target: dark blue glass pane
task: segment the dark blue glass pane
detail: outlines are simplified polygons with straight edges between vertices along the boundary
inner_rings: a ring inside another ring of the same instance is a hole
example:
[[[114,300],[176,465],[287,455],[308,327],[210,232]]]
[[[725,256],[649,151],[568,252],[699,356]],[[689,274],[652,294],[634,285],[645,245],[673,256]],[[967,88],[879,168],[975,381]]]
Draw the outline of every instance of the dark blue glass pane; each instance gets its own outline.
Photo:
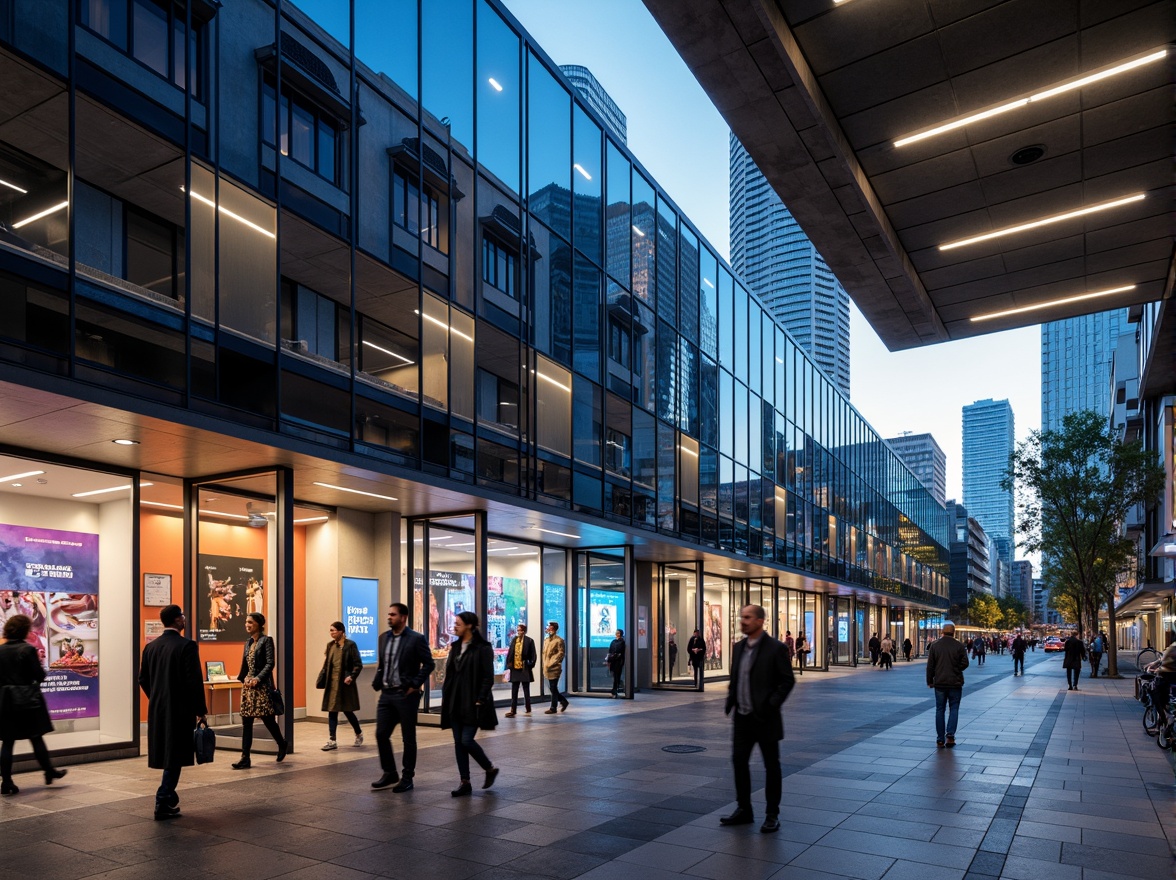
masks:
[[[417,0],[355,0],[355,13],[357,24],[355,39],[355,53],[358,60],[373,71],[385,74],[415,100],[418,95],[418,19]]]
[[[537,57],[530,55],[528,61],[528,182],[529,206],[533,216],[541,220],[566,240],[571,239],[571,97]]]
[[[477,100],[478,122],[477,161],[496,177],[503,187],[517,198],[519,192],[521,87],[519,38],[485,0],[480,0],[478,7],[478,70],[475,89]]]
[[[633,235],[630,214],[630,163],[621,151],[610,141],[607,146],[607,199],[606,236],[606,269],[609,275],[627,289],[630,284],[630,270],[632,239]]]
[[[574,245],[597,265],[601,265],[602,193],[601,130],[578,105],[574,112],[573,188],[574,192]]]
[[[473,29],[474,11],[473,0],[427,0],[422,5],[422,80],[421,99],[423,107],[443,123],[447,119],[453,142],[471,154],[473,150],[473,58],[474,52]]]

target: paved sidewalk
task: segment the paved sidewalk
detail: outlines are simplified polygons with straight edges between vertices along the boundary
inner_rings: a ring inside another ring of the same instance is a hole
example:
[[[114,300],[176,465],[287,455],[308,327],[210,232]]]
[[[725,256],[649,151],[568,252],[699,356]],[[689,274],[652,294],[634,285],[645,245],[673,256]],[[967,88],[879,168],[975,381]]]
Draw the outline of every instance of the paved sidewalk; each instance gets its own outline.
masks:
[[[19,775],[20,795],[0,801],[1,877],[23,875],[117,878],[402,878],[406,880],[504,880],[527,877],[621,880],[812,878],[1099,880],[1173,877],[1176,836],[1176,791],[1168,758],[1143,731],[1130,680],[1083,679],[1079,692],[1067,692],[1058,655],[1030,654],[1026,676],[1013,679],[1007,654],[968,671],[956,749],[937,751],[922,662],[828,674],[806,673],[786,705],[784,826],[778,835],[760,835],[755,827],[719,828],[718,817],[731,810],[730,733],[718,688],[705,694],[641,693],[635,701],[576,700],[564,715],[505,718],[496,732],[478,737],[503,771],[495,788],[458,801],[448,795],[456,783],[449,733],[423,728],[416,790],[404,796],[369,790],[378,772],[369,724],[367,746],[320,753],[322,725],[299,724],[299,750],[280,766],[264,758],[246,773],[229,770],[230,755],[220,752],[214,765],[186,770],[180,787],[184,817],[164,824],[151,821],[155,774],[141,759],[75,766],[62,784],[44,788],[33,773]],[[676,755],[661,750],[676,743],[703,746],[706,752]]]

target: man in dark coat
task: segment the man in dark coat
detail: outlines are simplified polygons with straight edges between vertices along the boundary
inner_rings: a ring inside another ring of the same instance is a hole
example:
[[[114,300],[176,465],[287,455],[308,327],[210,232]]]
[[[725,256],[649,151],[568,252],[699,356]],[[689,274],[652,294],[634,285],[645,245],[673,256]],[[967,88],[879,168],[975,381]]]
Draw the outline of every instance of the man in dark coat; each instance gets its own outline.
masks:
[[[877,633],[874,633],[868,642],[868,650],[870,655],[872,667],[878,665],[881,649],[881,641]]]
[[[696,683],[701,685],[705,660],[706,645],[699,629],[695,629],[687,644],[688,660],[694,672]]]
[[[955,638],[955,626],[953,621],[945,621],[942,625],[942,637],[934,642],[927,651],[926,680],[928,687],[934,689],[936,702],[935,718],[938,748],[954,748],[958,714],[964,680],[963,672],[969,665],[967,648]]]
[[[504,717],[513,717],[517,714],[518,694],[521,685],[524,695],[525,714],[531,714],[530,683],[534,681],[533,668],[537,661],[537,655],[534,641],[526,635],[528,627],[523,623],[518,623],[515,637],[511,641],[506,656],[507,675],[506,680],[511,683],[511,707]]]
[[[745,637],[734,645],[732,651],[730,684],[724,712],[730,716],[734,710],[733,741],[733,758],[737,806],[735,813],[720,819],[722,826],[752,824],[750,757],[754,746],[759,744],[765,767],[766,816],[760,832],[769,833],[779,830],[779,808],[782,792],[782,777],[778,743],[783,739],[784,731],[780,709],[795,683],[788,653],[783,644],[764,632],[766,614],[763,606],[747,605],[740,610],[740,628]]]
[[[1024,661],[1027,644],[1021,633],[1018,633],[1012,643],[1012,653],[1014,664],[1014,677],[1024,674]]]
[[[1064,654],[1063,667],[1066,671],[1069,690],[1077,690],[1083,662],[1088,658],[1085,646],[1079,637],[1077,631],[1073,631],[1063,645]]]
[[[613,679],[611,694],[614,699],[619,697],[618,691],[623,690],[621,679],[625,663],[626,644],[624,638],[623,630],[617,629],[615,638],[611,641],[606,658],[606,662]]]
[[[182,768],[195,764],[193,730],[207,715],[203,677],[197,643],[182,636],[187,624],[185,616],[180,606],[172,604],[160,610],[160,620],[165,628],[162,634],[144,647],[139,674],[139,684],[149,701],[148,716],[148,767],[163,770],[161,783],[156,793],[154,818],[160,821],[180,816],[176,790]]]
[[[389,608],[387,620],[390,629],[380,635],[378,651],[379,660],[372,687],[380,693],[377,709],[376,738],[382,772],[381,778],[371,784],[374,790],[390,787],[396,793],[412,790],[417,752],[416,733],[418,711],[423,689],[436,664],[424,636],[408,628],[408,607],[402,603],[393,603]],[[399,723],[402,731],[404,753],[402,774],[398,775],[390,736]]]

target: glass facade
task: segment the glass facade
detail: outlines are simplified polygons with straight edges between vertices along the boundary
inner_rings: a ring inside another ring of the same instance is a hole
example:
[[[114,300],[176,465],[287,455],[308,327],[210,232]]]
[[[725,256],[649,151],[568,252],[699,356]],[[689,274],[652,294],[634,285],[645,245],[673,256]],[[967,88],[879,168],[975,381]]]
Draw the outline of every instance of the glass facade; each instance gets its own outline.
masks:
[[[494,0],[324,0],[290,3],[127,0],[11,0],[15,15],[0,18],[0,70],[9,118],[0,148],[0,360],[75,383],[78,397],[97,385],[172,411],[180,422],[206,413],[329,460],[359,456],[373,469],[501,500],[513,497],[654,542],[662,534],[694,548],[936,609],[947,605],[949,534],[942,508],[722,260],[512,17]],[[581,626],[612,563],[593,560],[562,588],[588,592],[568,600]],[[708,612],[733,632],[731,591],[708,577],[700,584]],[[469,565],[438,547],[427,568],[461,579]],[[814,606],[789,623],[816,635],[825,625]],[[721,672],[731,647],[726,637],[710,662]],[[591,689],[601,671],[589,665],[576,674]]]

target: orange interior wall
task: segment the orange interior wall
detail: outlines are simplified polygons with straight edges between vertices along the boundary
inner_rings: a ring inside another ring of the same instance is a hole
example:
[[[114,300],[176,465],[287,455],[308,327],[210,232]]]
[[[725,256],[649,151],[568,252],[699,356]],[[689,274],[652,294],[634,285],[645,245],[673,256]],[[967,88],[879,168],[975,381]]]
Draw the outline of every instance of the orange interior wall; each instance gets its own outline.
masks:
[[[171,602],[184,606],[183,585],[183,517],[143,510],[140,514],[140,566],[143,573],[172,574]],[[294,695],[286,695],[288,705],[298,709],[306,705],[304,642],[295,634],[304,632],[306,603],[305,542],[305,526],[294,529],[294,603],[295,679]],[[202,531],[201,552],[218,555],[266,559],[266,531],[230,525],[210,524],[210,528]],[[235,677],[239,671],[243,646],[242,642],[200,642],[200,661],[223,661],[228,675]],[[143,605],[142,584],[137,586],[141,621],[158,620],[159,607]],[[210,696],[214,704],[208,707],[215,714],[227,714],[227,691],[219,691]],[[189,613],[189,636],[194,636],[195,610],[185,608]],[[146,643],[145,626],[141,626],[138,638],[140,651]],[[147,720],[147,702],[141,700],[141,720]],[[284,634],[270,632],[277,638]]]

